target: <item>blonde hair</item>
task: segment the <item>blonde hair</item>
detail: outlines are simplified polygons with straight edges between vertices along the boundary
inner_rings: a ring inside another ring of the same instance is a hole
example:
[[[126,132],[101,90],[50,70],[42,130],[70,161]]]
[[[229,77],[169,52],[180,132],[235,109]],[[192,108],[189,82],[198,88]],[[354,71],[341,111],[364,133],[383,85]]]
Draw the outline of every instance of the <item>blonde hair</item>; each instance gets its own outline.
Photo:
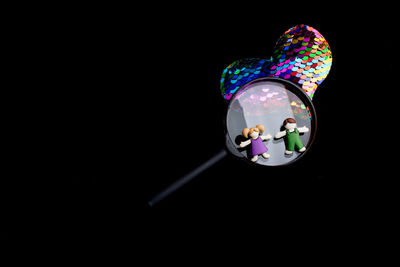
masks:
[[[250,128],[245,128],[242,130],[242,134],[245,138],[249,138],[247,137],[254,132],[254,131],[262,133],[264,132],[265,128],[262,124],[259,124],[254,127]]]

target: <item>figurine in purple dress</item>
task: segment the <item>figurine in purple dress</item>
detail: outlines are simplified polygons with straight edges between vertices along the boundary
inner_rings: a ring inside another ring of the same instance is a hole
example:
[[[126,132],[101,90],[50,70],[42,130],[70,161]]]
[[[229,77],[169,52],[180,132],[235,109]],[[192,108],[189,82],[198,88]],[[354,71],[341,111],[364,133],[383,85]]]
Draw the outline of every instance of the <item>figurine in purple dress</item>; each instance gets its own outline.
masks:
[[[246,138],[251,138],[248,140],[240,143],[240,147],[244,147],[251,144],[251,157],[252,155],[251,161],[255,162],[256,161],[258,160],[258,155],[262,155],[262,156],[267,159],[271,156],[267,153],[268,149],[264,143],[262,142],[264,141],[272,138],[273,137],[269,134],[260,136],[260,133],[263,133],[265,129],[263,125],[262,124],[258,124],[257,126],[250,128],[244,128],[242,132],[242,135]]]

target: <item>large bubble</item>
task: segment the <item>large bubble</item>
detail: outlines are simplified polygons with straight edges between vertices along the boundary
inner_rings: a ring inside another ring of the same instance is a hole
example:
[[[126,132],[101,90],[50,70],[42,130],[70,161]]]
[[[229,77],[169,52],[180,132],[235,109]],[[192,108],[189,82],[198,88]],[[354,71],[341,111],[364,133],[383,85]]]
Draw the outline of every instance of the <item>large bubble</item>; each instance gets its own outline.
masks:
[[[263,135],[271,134],[272,139],[263,142],[267,147],[270,158],[266,159],[260,156],[255,163],[268,166],[275,166],[288,164],[305,154],[311,145],[316,131],[316,118],[311,101],[303,91],[293,84],[284,80],[271,78],[264,78],[250,83],[239,90],[232,98],[229,104],[226,121],[227,133],[233,147],[237,150],[234,154],[251,159],[251,145],[244,148],[239,147],[240,142],[247,140],[242,135],[242,129],[254,127],[259,124],[263,125],[265,129]],[[298,128],[306,126],[310,131],[300,134],[301,142],[307,147],[305,152],[294,151],[291,155],[285,155],[287,141],[285,137],[277,139],[274,138],[275,134],[286,129],[283,128],[283,121],[288,118],[292,118],[296,120]]]

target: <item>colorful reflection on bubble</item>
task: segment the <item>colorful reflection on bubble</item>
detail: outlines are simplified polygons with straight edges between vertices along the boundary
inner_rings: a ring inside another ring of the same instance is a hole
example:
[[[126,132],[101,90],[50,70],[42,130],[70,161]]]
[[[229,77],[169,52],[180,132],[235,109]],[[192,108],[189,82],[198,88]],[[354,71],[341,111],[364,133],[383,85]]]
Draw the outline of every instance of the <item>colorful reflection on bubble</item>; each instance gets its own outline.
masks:
[[[315,28],[302,24],[291,28],[284,33],[277,41],[271,57],[266,59],[256,58],[250,58],[238,60],[231,64],[223,71],[220,82],[221,93],[226,100],[231,100],[232,96],[242,87],[247,83],[259,78],[266,77],[278,77],[295,83],[312,99],[317,88],[324,80],[327,76],[332,66],[332,53],[328,43],[324,37]]]
[[[263,85],[258,84],[256,89],[253,84],[248,87],[245,87],[236,93],[233,99],[232,109],[237,110],[242,109],[245,105],[245,115],[252,116],[261,116],[267,114],[279,112],[285,109],[285,112],[293,112],[295,117],[303,119],[311,118],[306,105],[296,96],[292,93],[288,93],[286,87],[276,82],[264,82]],[[251,94],[249,91],[250,88]]]

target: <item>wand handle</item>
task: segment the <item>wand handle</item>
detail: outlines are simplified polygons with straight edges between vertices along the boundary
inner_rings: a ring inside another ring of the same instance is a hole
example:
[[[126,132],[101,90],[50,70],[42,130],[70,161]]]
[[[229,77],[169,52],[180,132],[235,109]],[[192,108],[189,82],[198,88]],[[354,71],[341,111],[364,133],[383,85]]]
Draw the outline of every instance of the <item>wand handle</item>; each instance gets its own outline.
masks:
[[[227,153],[225,149],[223,149],[211,158],[195,169],[181,178],[153,197],[148,203],[151,206],[153,206],[160,201],[168,196],[172,193],[177,190],[185,184],[190,181],[202,172],[209,168],[222,159],[227,155]]]

